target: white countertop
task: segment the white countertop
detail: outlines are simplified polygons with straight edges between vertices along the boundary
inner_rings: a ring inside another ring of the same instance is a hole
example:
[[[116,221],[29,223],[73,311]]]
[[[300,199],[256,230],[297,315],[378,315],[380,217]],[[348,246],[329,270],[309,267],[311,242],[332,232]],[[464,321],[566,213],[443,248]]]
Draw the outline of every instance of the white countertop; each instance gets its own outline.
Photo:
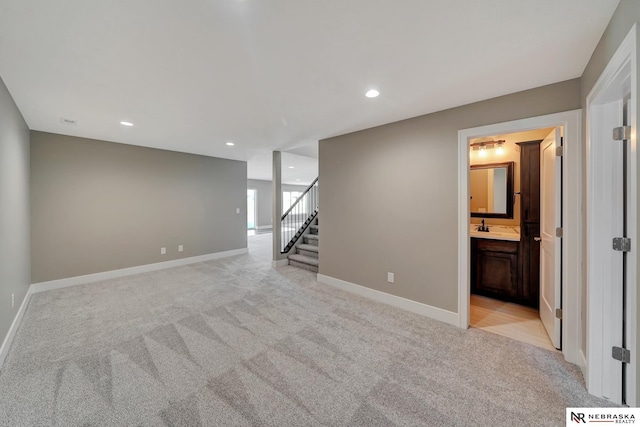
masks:
[[[489,232],[481,232],[476,230],[481,225],[475,224],[470,224],[470,236],[476,238],[491,239],[495,240],[520,241],[520,226],[508,226],[488,225]]]

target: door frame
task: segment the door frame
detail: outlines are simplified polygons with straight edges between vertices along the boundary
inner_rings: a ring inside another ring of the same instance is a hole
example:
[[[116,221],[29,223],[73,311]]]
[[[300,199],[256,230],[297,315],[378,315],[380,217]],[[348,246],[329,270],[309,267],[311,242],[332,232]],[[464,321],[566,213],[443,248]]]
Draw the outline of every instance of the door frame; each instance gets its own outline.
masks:
[[[627,258],[627,301],[626,308],[627,322],[626,346],[631,352],[631,363],[626,365],[627,376],[626,403],[630,406],[637,406],[639,402],[637,395],[637,364],[640,359],[637,353],[637,336],[638,315],[637,311],[638,287],[637,265],[640,261],[638,251],[638,220],[637,216],[638,204],[638,178],[637,119],[639,107],[637,80],[637,24],[634,24],[624,39],[587,96],[586,108],[586,166],[587,188],[586,210],[587,220],[586,236],[587,262],[586,286],[587,298],[587,343],[588,368],[585,377],[589,392],[602,397],[602,378],[607,375],[603,366],[603,344],[601,340],[603,318],[609,313],[597,295],[601,295],[605,286],[602,280],[593,279],[598,272],[597,265],[588,262],[591,258],[598,259],[606,253],[610,253],[610,247],[591,246],[589,238],[597,232],[599,225],[594,223],[598,212],[593,195],[599,184],[596,174],[597,160],[592,153],[596,145],[603,142],[592,136],[602,131],[599,105],[619,99],[628,91],[631,95],[629,118],[632,129],[628,163],[628,198],[627,235],[631,238],[632,246]]]
[[[561,127],[563,138],[563,211],[562,280],[563,322],[562,332],[563,354],[566,360],[580,366],[584,373],[586,360],[581,350],[582,338],[582,326],[580,320],[582,244],[582,217],[581,213],[582,199],[582,109],[563,112],[460,130],[458,134],[458,303],[458,313],[459,327],[468,329],[470,318],[470,258],[469,211],[469,140],[482,137],[554,127]]]

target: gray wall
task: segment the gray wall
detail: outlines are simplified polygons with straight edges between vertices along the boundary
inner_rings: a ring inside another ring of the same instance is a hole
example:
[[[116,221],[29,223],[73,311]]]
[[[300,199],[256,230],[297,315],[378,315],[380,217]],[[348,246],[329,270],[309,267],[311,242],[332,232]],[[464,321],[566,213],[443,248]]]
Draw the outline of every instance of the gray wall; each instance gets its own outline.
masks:
[[[586,114],[586,98],[607,65],[633,25],[640,22],[640,3],[636,0],[621,0],[601,39],[584,71],[581,82],[583,114]],[[583,351],[586,355],[586,315],[583,319]],[[586,313],[587,301],[587,290],[583,288],[582,297],[582,305],[583,313]],[[586,152],[583,161],[583,176],[585,184],[583,188],[586,195]],[[640,352],[636,351],[635,355],[636,365],[640,364]],[[583,220],[583,232],[586,237],[586,210]],[[640,384],[640,368],[637,372],[636,384]],[[640,82],[640,65],[635,69],[639,72],[636,80]],[[635,93],[636,102],[640,102],[640,93]],[[583,276],[586,281],[586,265],[583,265]],[[586,261],[586,244],[583,248],[583,256]],[[640,255],[636,251],[637,262],[640,266]],[[640,316],[635,331],[640,330]],[[636,304],[640,307],[640,292]],[[635,54],[640,61],[640,51]],[[631,238],[640,239],[640,235],[638,235]],[[640,205],[635,208],[640,212]],[[585,125],[587,120],[582,120]],[[635,154],[640,156],[640,151]],[[640,44],[636,47],[640,50]],[[637,162],[640,163],[640,157]],[[637,107],[636,111],[640,112]]]
[[[29,193],[29,143],[30,137],[27,125],[2,80],[0,80],[0,344],[3,342],[26,294],[30,281]],[[14,293],[15,306],[11,307],[11,297]]]
[[[321,217],[322,229],[320,274],[329,276],[457,313],[457,253],[458,181],[457,162],[458,130],[467,128],[525,118],[580,108],[580,80],[568,81],[509,95],[321,141],[319,145],[319,170],[322,199]],[[395,272],[395,284],[387,284],[387,272]]]
[[[257,206],[257,219],[256,224],[260,227],[272,227],[272,208],[273,204],[272,193],[272,181],[260,180],[247,180],[247,188],[252,188],[257,190],[258,197]],[[282,186],[282,191],[304,191],[308,186],[303,186],[284,184]]]
[[[246,248],[246,162],[241,162],[40,132],[31,132],[32,282],[36,283],[236,249]],[[167,255],[160,255],[160,247],[167,247]],[[184,245],[184,252],[177,253],[177,245]]]

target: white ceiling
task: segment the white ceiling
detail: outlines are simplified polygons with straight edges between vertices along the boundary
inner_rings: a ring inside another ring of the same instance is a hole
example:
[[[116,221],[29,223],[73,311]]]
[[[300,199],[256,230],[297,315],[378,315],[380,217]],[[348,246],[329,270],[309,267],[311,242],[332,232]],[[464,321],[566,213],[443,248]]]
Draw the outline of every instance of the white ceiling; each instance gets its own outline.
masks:
[[[286,184],[301,185],[310,185],[318,176],[318,163],[317,158],[296,155],[291,153],[283,152],[281,158],[282,169],[281,172],[281,181]]]
[[[247,161],[249,178],[271,179],[271,150],[317,157],[317,140],[580,76],[619,0],[322,0],[133,0],[85,1],[0,0],[0,74],[31,129]],[[382,95],[375,99],[364,98],[365,91],[376,87]],[[121,119],[135,123],[130,129],[119,125]],[[61,123],[62,118],[78,121],[74,127]],[[224,145],[231,139],[235,147]]]

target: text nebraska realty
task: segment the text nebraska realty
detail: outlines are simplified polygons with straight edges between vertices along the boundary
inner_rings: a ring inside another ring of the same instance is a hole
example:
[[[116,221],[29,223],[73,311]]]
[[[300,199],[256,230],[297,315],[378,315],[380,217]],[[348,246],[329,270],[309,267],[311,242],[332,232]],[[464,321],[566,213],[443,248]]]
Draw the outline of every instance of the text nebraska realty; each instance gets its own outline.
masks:
[[[587,416],[589,421],[597,422],[604,422],[608,421],[614,423],[622,423],[635,424],[635,416],[632,414],[588,414]]]

